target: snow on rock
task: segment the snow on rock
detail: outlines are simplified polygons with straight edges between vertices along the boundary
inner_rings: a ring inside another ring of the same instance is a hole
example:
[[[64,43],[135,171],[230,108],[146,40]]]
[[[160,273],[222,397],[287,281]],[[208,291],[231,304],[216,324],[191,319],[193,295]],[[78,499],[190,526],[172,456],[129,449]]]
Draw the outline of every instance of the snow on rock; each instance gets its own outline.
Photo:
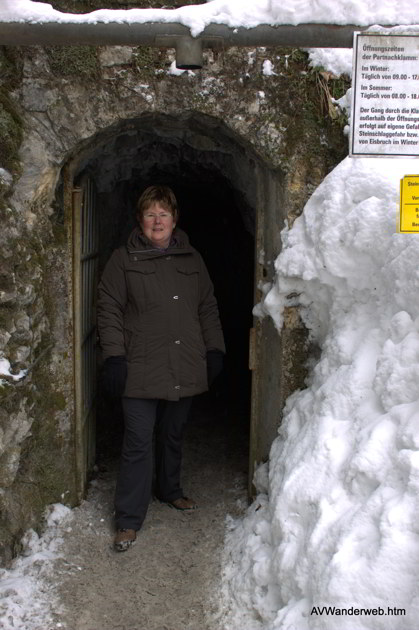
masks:
[[[11,373],[10,370],[11,366],[9,361],[0,353],[0,385],[2,385],[7,380],[17,381],[23,378],[26,374],[28,370],[21,370],[16,374]],[[2,379],[1,377],[6,377]]]
[[[265,470],[254,478],[261,493],[243,521],[232,523],[227,537],[224,588],[225,603],[231,608],[223,627],[227,630],[317,630],[414,630],[419,613],[419,525],[418,521],[419,487],[419,235],[397,233],[400,178],[416,170],[415,160],[346,158],[320,185],[291,229],[282,232],[283,250],[276,262],[277,280],[262,304],[280,329],[288,295],[298,293],[302,316],[313,340],[321,347],[321,357],[310,373],[307,389],[293,394],[287,401],[283,423],[271,450],[267,483]],[[352,610],[352,614],[319,614],[322,606]],[[375,613],[353,612],[353,608],[375,609]]]
[[[5,630],[46,630],[53,627],[60,627],[61,623],[55,623],[57,614],[60,610],[60,605],[54,594],[49,578],[52,573],[53,563],[59,556],[62,542],[61,533],[63,527],[68,527],[71,521],[72,515],[71,509],[61,504],[55,504],[48,507],[45,514],[45,522],[46,528],[41,537],[32,529],[27,531],[22,540],[23,550],[21,555],[15,560],[11,569],[0,569],[0,629]],[[54,610],[54,616],[50,611]]]
[[[262,74],[265,76],[271,76],[277,74],[274,70],[273,64],[270,60],[266,59],[263,63],[262,68]]]
[[[320,48],[314,49],[307,49],[310,59],[310,65],[313,67],[324,67],[335,76],[339,76],[345,74],[352,78],[352,71],[353,53],[352,49]]]
[[[10,185],[12,182],[13,178],[10,172],[9,172],[5,169],[0,167],[0,185]]]
[[[177,68],[176,64],[176,60],[172,61],[168,71],[166,72],[170,75],[179,76],[185,73],[186,73],[186,76],[191,77],[195,76],[194,72],[190,70]]]

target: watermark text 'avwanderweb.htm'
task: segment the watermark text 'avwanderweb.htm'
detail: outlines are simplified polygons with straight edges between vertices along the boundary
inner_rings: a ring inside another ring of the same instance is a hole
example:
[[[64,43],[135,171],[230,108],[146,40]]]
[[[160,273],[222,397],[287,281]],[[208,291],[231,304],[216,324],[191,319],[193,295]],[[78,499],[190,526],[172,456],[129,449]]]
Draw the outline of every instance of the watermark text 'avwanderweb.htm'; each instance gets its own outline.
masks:
[[[401,616],[406,615],[406,610],[402,608],[392,607],[388,607],[385,609],[381,607],[369,608],[360,608],[352,606],[347,608],[343,608],[332,606],[314,606],[311,611],[310,615],[341,616],[357,616],[361,615],[372,616]]]

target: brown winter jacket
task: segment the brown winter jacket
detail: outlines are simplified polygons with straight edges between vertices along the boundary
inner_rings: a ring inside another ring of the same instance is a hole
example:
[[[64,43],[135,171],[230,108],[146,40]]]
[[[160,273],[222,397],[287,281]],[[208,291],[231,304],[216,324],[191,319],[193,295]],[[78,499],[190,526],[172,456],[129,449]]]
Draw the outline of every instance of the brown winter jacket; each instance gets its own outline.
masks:
[[[104,359],[113,356],[126,356],[128,371],[124,396],[139,398],[155,398],[173,400],[207,391],[206,354],[208,350],[226,351],[212,284],[201,256],[190,244],[187,235],[178,228],[174,230],[169,248],[165,250],[155,249],[138,228],[134,228],[126,245],[115,250],[106,266],[98,288],[98,327]]]

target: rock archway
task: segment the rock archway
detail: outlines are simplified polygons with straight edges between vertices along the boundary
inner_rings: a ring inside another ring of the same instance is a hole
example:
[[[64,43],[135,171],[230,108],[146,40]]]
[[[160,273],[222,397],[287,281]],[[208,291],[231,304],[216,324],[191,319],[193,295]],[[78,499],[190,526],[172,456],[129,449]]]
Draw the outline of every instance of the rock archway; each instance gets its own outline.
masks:
[[[135,202],[144,188],[152,183],[165,183],[173,188],[179,201],[181,211],[180,226],[188,233],[192,243],[203,255],[214,283],[227,345],[226,368],[215,393],[217,410],[211,408],[215,401],[207,396],[195,402],[196,415],[201,416],[210,413],[226,414],[227,421],[240,425],[240,434],[244,440],[248,440],[251,409],[251,382],[249,366],[249,338],[253,323],[252,310],[255,298],[255,251],[259,252],[257,269],[263,266],[261,256],[265,248],[264,237],[269,204],[276,215],[278,211],[274,182],[279,186],[278,176],[270,173],[252,148],[220,120],[197,112],[185,112],[177,116],[156,113],[122,121],[101,132],[73,151],[73,158],[64,170],[64,181],[67,188],[75,185],[86,175],[94,182],[99,220],[99,274],[114,248],[124,243],[135,222]],[[114,438],[116,409],[109,415],[99,396],[99,425],[98,441],[102,452],[118,442]],[[81,465],[79,482],[83,487],[88,466]],[[257,423],[260,407],[253,405],[253,424]],[[88,444],[77,444],[76,452],[89,452]],[[93,432],[77,431],[82,441]],[[261,381],[255,378],[254,398]],[[267,177],[272,185],[266,189]],[[65,193],[63,199],[70,199],[70,195]],[[77,241],[78,235],[73,233],[73,240]],[[76,304],[76,310],[86,308]],[[258,448],[254,439],[253,449]]]
[[[74,506],[82,497],[85,477],[72,465],[80,442],[74,417],[74,318],[72,193],[82,173],[89,173],[99,188],[98,196],[104,218],[100,250],[100,266],[131,221],[131,205],[141,186],[161,177],[174,186],[182,204],[184,225],[198,248],[207,252],[209,265],[218,277],[218,292],[236,296],[224,309],[227,315],[248,310],[240,296],[252,292],[251,306],[260,301],[262,292],[274,278],[274,261],[281,248],[280,233],[286,217],[292,223],[315,187],[348,150],[338,121],[325,113],[323,97],[319,99],[318,82],[303,53],[284,49],[226,50],[221,55],[210,52],[204,68],[198,72],[173,73],[173,52],[136,47],[28,47],[0,52],[1,61],[8,70],[7,89],[8,132],[13,140],[8,148],[6,168],[0,175],[0,211],[2,218],[1,302],[5,305],[0,322],[0,351],[11,364],[12,374],[1,394],[0,432],[5,436],[0,449],[1,494],[0,560],[11,558],[25,529],[39,525],[45,506],[58,500]],[[286,315],[280,337],[269,318],[253,321],[252,346],[251,446],[249,471],[268,455],[286,397],[305,382],[306,337],[294,308]],[[276,70],[267,77],[262,68],[267,59]],[[213,243],[221,232],[225,240],[214,249]],[[249,346],[247,339],[239,344],[247,355]],[[231,260],[235,259],[230,275],[224,272]],[[253,275],[253,286],[240,283]],[[243,256],[251,241],[253,255]],[[253,258],[254,268],[244,267]]]

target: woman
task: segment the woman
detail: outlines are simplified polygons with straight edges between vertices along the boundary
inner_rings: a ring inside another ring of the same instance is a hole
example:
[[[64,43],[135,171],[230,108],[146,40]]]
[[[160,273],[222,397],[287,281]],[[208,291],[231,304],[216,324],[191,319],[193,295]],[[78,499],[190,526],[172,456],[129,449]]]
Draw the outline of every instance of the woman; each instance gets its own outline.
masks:
[[[125,428],[120,467],[115,496],[116,523],[115,550],[125,551],[132,545],[146,515],[151,495],[153,431],[156,424],[156,497],[170,506],[183,511],[197,509],[196,502],[184,496],[180,481],[183,430],[193,396],[207,390],[209,384],[221,370],[225,346],[212,284],[201,256],[190,244],[187,235],[177,227],[178,211],[176,199],[171,189],[165,186],[152,186],[145,190],[137,204],[138,225],[129,236],[127,245],[119,248],[114,252],[106,266],[99,286],[98,299],[98,326],[104,362],[104,380],[109,393],[122,396]]]

